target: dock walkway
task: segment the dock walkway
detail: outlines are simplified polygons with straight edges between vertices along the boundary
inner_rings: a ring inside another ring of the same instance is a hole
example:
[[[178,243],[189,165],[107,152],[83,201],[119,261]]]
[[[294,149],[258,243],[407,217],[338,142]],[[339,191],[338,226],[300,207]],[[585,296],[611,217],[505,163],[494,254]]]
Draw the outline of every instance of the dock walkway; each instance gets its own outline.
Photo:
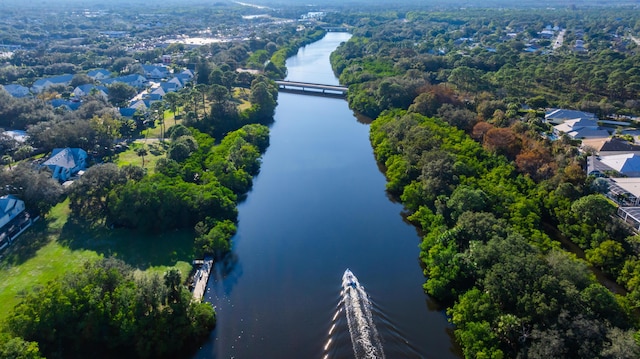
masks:
[[[193,288],[193,296],[195,300],[201,301],[204,296],[211,271],[213,267],[213,257],[205,257],[204,260],[198,261],[194,261],[194,263],[200,262],[200,266],[196,270],[193,280],[194,285]]]

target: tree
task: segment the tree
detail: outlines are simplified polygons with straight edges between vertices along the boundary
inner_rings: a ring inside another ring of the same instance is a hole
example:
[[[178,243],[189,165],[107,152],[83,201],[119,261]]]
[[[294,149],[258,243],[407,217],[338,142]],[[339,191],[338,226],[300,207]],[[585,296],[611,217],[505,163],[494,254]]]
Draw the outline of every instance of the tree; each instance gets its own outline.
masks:
[[[107,163],[90,167],[81,178],[73,183],[69,190],[70,208],[73,214],[89,220],[97,221],[105,218],[108,213],[108,195],[111,190],[119,186],[124,185],[127,181],[126,174],[113,163]]]
[[[70,86],[74,88],[78,86],[87,84],[91,84],[93,83],[93,79],[87,75],[85,74],[75,74],[72,79],[70,85]]]
[[[180,97],[178,93],[174,92],[168,92],[164,97],[163,101],[165,101],[168,105],[168,107],[172,112],[174,116],[174,125],[176,122],[176,111],[178,110],[180,103]]]
[[[140,157],[142,158],[142,167],[146,166],[145,165],[144,156],[146,156],[148,153],[147,149],[144,146],[137,149],[136,150],[136,154]]]
[[[19,164],[10,171],[0,171],[0,181],[3,185],[0,189],[0,193],[9,194],[14,194],[23,200],[28,211],[33,215],[43,215],[49,212],[50,209],[61,200],[64,189],[57,181],[52,178],[50,172],[46,171],[39,171],[26,164]]]
[[[113,105],[119,107],[126,107],[128,101],[134,97],[137,93],[137,90],[133,87],[124,83],[120,82],[115,82],[107,87],[109,91],[109,102]]]
[[[3,164],[8,165],[10,171],[12,168],[12,164],[14,161],[13,157],[10,155],[6,154],[2,156],[2,160]]]
[[[571,206],[571,210],[578,218],[586,223],[607,223],[615,213],[615,207],[607,198],[600,194],[593,194],[581,198],[575,201]]]
[[[521,149],[521,141],[510,128],[492,128],[485,133],[483,142],[483,146],[489,151],[499,155],[504,155],[509,159],[515,159]]]

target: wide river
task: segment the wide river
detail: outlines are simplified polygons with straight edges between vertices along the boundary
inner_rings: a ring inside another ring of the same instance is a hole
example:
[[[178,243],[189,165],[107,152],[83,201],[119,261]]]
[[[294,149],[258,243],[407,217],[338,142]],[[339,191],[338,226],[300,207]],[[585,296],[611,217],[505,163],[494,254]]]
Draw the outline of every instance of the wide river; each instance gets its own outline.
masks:
[[[377,330],[378,343],[387,358],[457,358],[444,312],[437,310],[421,288],[424,281],[418,258],[420,238],[414,227],[402,220],[402,205],[390,201],[385,191],[385,179],[376,164],[368,137],[369,126],[357,121],[345,100],[280,92],[269,146],[264,156],[260,174],[255,178],[253,189],[239,206],[238,232],[233,239],[233,256],[223,263],[217,263],[205,299],[216,306],[218,317],[217,326],[210,339],[197,354],[195,358],[354,358],[350,332],[374,329],[362,327],[366,321],[349,323],[346,318],[347,311],[363,308],[343,299],[342,276],[347,268],[351,269],[368,294],[371,307],[370,316]],[[304,48],[287,60],[288,80],[332,84],[338,84],[329,64],[329,54],[350,37],[348,33],[328,33],[323,39]],[[365,310],[360,316],[369,316]]]

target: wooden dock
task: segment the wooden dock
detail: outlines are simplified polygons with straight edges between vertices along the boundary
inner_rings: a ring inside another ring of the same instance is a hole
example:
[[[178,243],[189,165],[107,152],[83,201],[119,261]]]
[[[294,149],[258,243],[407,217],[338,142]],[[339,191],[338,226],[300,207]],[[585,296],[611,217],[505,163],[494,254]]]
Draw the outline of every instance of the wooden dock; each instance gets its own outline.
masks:
[[[203,298],[206,291],[207,285],[211,271],[213,267],[213,257],[206,257],[202,260],[194,261],[194,264],[198,266],[194,275],[193,280],[193,295],[194,299],[201,302]]]

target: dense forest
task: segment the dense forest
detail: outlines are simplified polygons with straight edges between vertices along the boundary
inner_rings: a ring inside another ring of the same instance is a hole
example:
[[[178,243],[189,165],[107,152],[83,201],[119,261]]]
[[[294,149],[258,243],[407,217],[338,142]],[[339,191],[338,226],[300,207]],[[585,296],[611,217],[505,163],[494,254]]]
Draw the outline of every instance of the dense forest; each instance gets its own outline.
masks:
[[[587,358],[634,358],[640,355],[638,306],[638,237],[614,215],[616,206],[601,194],[595,181],[582,170],[584,159],[569,139],[553,141],[542,135],[550,129],[540,119],[542,108],[556,106],[594,111],[602,117],[637,113],[636,44],[615,41],[636,26],[637,12],[578,11],[541,12],[474,10],[456,13],[383,13],[364,18],[359,14],[335,14],[339,20],[355,25],[354,36],[332,55],[332,63],[343,84],[349,85],[348,103],[357,112],[373,118],[370,135],[376,158],[384,166],[389,192],[398,197],[409,211],[408,218],[424,231],[420,257],[426,278],[425,291],[446,306],[456,335],[466,358]],[[589,33],[589,51],[579,52],[567,45],[551,51],[524,52],[525,44],[552,45],[539,39],[538,33],[548,25],[561,25],[571,37]],[[621,286],[609,289],[596,279],[589,267],[598,268]],[[566,250],[561,240],[571,241],[585,251],[581,258]]]

